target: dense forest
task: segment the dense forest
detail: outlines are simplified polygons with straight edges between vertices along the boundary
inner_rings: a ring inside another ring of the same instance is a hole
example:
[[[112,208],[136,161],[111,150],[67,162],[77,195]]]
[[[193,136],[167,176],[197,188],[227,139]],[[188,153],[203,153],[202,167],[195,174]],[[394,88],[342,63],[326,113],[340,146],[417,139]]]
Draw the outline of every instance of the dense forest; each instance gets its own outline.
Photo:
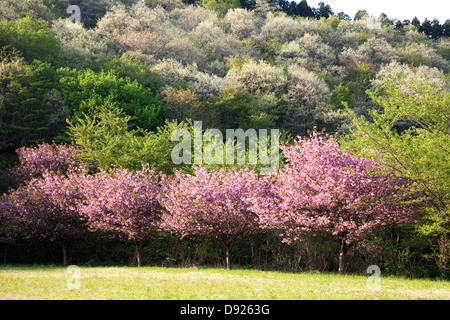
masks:
[[[349,254],[353,260],[350,270],[361,271],[370,264],[379,264],[387,272],[418,276],[448,276],[450,268],[449,207],[449,159],[450,21],[426,20],[421,22],[415,17],[402,21],[382,15],[375,18],[362,9],[353,18],[342,12],[336,13],[322,1],[318,8],[310,7],[306,1],[183,0],[1,0],[0,16],[0,193],[13,194],[23,188],[32,158],[41,151],[40,161],[57,156],[79,163],[91,173],[122,169],[136,171],[148,163],[157,172],[172,174],[175,167],[193,173],[192,166],[172,164],[171,152],[176,143],[169,138],[175,129],[193,130],[193,121],[201,121],[204,129],[219,129],[224,135],[227,129],[279,129],[281,141],[292,143],[297,136],[305,136],[315,128],[337,136],[341,146],[370,159],[413,181],[429,198],[420,223],[390,228],[373,234],[362,245],[354,246]],[[281,242],[276,231],[265,229],[237,242],[233,249],[236,264],[268,268],[333,270],[337,264],[336,244],[306,235],[299,245]],[[195,237],[180,240],[171,233],[162,233],[155,239],[147,241],[142,249],[144,262],[168,265],[222,263],[225,258],[221,247],[213,240],[200,240]],[[59,262],[59,248],[52,237],[9,237],[8,216],[0,214],[0,245],[5,263]],[[72,241],[70,256],[74,263],[108,264],[127,263],[134,248],[123,241],[93,233]],[[67,8],[72,5],[80,7],[81,24],[69,19],[73,12]]]

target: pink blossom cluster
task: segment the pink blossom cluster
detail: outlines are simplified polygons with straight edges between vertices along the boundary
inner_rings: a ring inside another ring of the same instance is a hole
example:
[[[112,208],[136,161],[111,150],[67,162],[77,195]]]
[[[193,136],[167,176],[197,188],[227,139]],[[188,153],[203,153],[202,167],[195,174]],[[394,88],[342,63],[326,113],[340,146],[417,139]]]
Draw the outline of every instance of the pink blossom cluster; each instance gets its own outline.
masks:
[[[282,146],[287,163],[272,180],[269,188],[266,186],[254,200],[253,210],[258,216],[262,226],[283,230],[283,238],[287,242],[299,239],[302,234],[321,235],[349,245],[367,237],[374,232],[389,226],[415,222],[421,199],[418,194],[411,192],[411,183],[405,179],[384,171],[379,165],[371,160],[353,156],[346,150],[340,149],[335,137],[326,136],[317,131],[309,138],[300,138],[292,145]]]
[[[15,233],[21,235],[24,239],[33,238],[48,238],[52,240],[66,240],[81,237],[85,232],[84,224],[85,220],[79,214],[79,205],[84,196],[80,187],[80,176],[85,174],[83,170],[74,168],[65,175],[59,174],[49,171],[44,171],[41,178],[33,178],[10,193],[7,198],[9,206],[4,215],[16,222],[10,226],[15,229]]]
[[[14,183],[20,184],[34,177],[41,177],[44,171],[48,171],[56,173],[63,173],[67,171],[70,166],[79,166],[78,156],[80,152],[79,148],[73,144],[40,143],[35,146],[29,147],[23,147],[17,150],[16,151],[19,156],[19,165],[16,166],[9,171],[10,176]]]
[[[228,170],[224,168],[208,170],[203,167],[195,166],[195,175],[189,175],[181,171],[175,171],[173,176],[163,176],[162,181],[163,188],[162,197],[162,204],[165,209],[162,226],[165,230],[176,232],[182,237],[191,235],[218,239],[224,246],[226,253],[227,267],[231,269],[231,250],[236,241],[259,229],[258,217],[251,209],[253,191],[259,183],[258,175],[254,170],[247,168]]]
[[[161,210],[160,199],[160,184],[157,176],[154,171],[144,166],[142,169],[135,172],[131,172],[125,169],[114,168],[111,172],[102,171],[94,175],[84,175],[81,186],[84,197],[78,208],[80,214],[88,219],[91,230],[98,230],[107,232],[111,232],[127,240],[141,241],[152,236],[159,227]]]

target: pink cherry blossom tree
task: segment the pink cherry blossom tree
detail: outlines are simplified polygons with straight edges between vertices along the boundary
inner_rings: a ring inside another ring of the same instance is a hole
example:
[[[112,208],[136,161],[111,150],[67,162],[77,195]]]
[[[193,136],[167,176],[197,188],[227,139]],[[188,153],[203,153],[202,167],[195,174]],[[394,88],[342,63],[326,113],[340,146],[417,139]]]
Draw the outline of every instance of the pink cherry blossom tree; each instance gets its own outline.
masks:
[[[256,187],[258,176],[255,171],[247,168],[230,170],[224,168],[207,170],[203,167],[194,167],[195,175],[190,175],[180,171],[174,171],[174,175],[162,177],[163,192],[162,203],[166,211],[163,217],[163,227],[167,230],[181,234],[181,238],[191,235],[217,239],[223,244],[226,254],[226,267],[231,270],[231,251],[235,242],[258,229],[258,223],[257,216],[250,210],[252,189]]]
[[[47,170],[51,172],[64,174],[70,167],[79,166],[78,156],[80,152],[80,148],[72,144],[41,143],[33,146],[25,147],[16,150],[16,152],[19,156],[19,164],[13,167],[9,171],[9,176],[13,183],[17,186],[33,178],[41,177],[44,171]]]
[[[13,221],[14,206],[10,198],[6,195],[0,195],[0,243],[9,243],[14,242],[16,236],[16,232]]]
[[[288,162],[273,179],[273,184],[260,184],[259,196],[255,197],[253,209],[258,215],[261,223],[265,227],[283,230],[283,240],[288,243],[299,238],[303,233],[334,239],[339,245],[339,274],[345,273],[345,260],[347,252],[352,246],[375,232],[387,227],[415,221],[420,197],[410,192],[409,184],[407,180],[382,171],[380,166],[368,159],[351,156],[348,151],[340,149],[335,137],[327,136],[316,130],[307,138],[299,138],[294,144],[281,147]]]
[[[32,178],[24,184],[12,191],[5,197],[3,202],[6,207],[4,214],[8,221],[8,233],[24,239],[48,239],[59,242],[62,248],[63,254],[63,263],[68,265],[68,258],[67,247],[69,242],[84,237],[88,231],[85,221],[79,214],[78,209],[79,203],[83,201],[83,194],[80,187],[80,183],[86,175],[84,171],[78,168],[70,167],[64,175],[44,170],[41,177]]]
[[[161,209],[160,202],[160,186],[158,177],[153,170],[145,166],[140,170],[133,172],[124,169],[114,169],[109,172],[102,171],[92,176],[86,176],[86,180],[82,183],[83,193],[86,200],[79,208],[82,215],[88,218],[90,229],[106,232],[111,232],[123,239],[133,241],[135,245],[137,265],[141,267],[141,256],[142,242],[154,235],[159,230]]]

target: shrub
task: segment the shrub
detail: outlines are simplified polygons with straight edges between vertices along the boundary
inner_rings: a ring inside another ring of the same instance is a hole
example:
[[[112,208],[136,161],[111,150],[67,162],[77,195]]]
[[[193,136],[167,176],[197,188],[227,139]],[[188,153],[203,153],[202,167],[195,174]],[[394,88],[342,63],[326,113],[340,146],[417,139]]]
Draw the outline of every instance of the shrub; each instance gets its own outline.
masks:
[[[378,69],[382,64],[389,63],[397,58],[396,54],[394,50],[391,45],[384,40],[371,37],[365,43],[358,47],[358,49],[347,48],[342,51],[339,58],[341,62],[344,66],[348,66],[356,63],[356,61],[362,61],[372,65]]]
[[[229,10],[223,20],[225,24],[235,38],[242,39],[250,37],[252,33],[256,31],[256,18],[252,12],[245,9],[233,9]]]
[[[171,119],[175,119],[181,122],[187,119],[193,119],[198,120],[200,116],[199,111],[201,104],[199,97],[195,92],[190,89],[176,89],[172,87],[169,87],[162,92],[162,97],[165,104],[163,107],[164,112],[167,118]]]
[[[417,67],[421,65],[426,65],[430,67],[435,67],[442,70],[446,73],[450,71],[450,62],[437,53],[436,49],[422,43],[423,44],[414,44],[408,45],[403,51],[402,49],[400,54],[403,54],[401,61],[402,62],[409,64],[414,67]]]
[[[269,12],[265,24],[261,28],[261,32],[259,36],[260,40],[266,41],[270,39],[278,39],[282,43],[292,41],[302,35],[302,29],[299,22],[290,17],[282,14],[280,15],[275,15]]]
[[[226,35],[224,31],[221,27],[217,25],[215,19],[209,19],[200,23],[197,27],[192,33],[192,37],[196,47],[203,52],[206,56],[208,61],[223,60],[227,57],[235,54],[234,44],[235,40],[232,36]]]
[[[436,68],[432,68],[427,66],[421,66],[414,68],[412,68],[406,64],[402,64],[397,62],[393,62],[389,64],[384,66],[383,66],[377,74],[375,79],[371,81],[373,87],[381,90],[383,86],[384,81],[388,78],[394,79],[397,78],[405,78],[408,82],[412,79],[416,79],[420,81],[432,83],[434,85],[441,87],[449,87],[449,82],[443,71]]]
[[[143,31],[129,30],[123,33],[118,39],[121,46],[125,51],[139,51],[145,54],[152,54],[157,43],[157,39],[155,35],[145,30]]]
[[[266,129],[274,127],[274,117],[266,113],[267,111],[256,97],[252,94],[244,90],[239,90],[235,87],[228,87],[230,88],[225,88],[217,95],[211,95],[205,103],[205,107],[211,114],[208,123],[211,127],[222,129],[224,131],[227,129],[234,129],[241,128],[245,130],[250,128],[259,129]]]
[[[247,90],[252,93],[258,92],[264,94],[273,92],[278,95],[284,91],[287,80],[283,70],[280,68],[270,65],[262,60],[258,62],[251,60],[243,64],[241,68],[237,67],[231,68],[227,74],[226,78],[233,83],[237,83]]]
[[[331,93],[330,98],[330,104],[335,107],[335,109],[341,110],[347,108],[345,107],[353,108],[354,101],[352,97],[349,89],[341,83],[336,87],[335,87]]]
[[[195,7],[191,5],[179,10],[180,16],[177,21],[177,27],[186,31],[191,31],[195,29],[202,21],[206,20],[207,16],[209,15],[209,11],[201,7]]]
[[[280,48],[280,56],[283,60],[287,59],[297,64],[305,63],[307,61],[315,66],[316,70],[321,70],[326,67],[334,64],[336,59],[333,50],[329,45],[325,44],[320,36],[307,33],[302,37],[299,38],[294,41],[286,43]],[[292,63],[287,63],[288,65]]]
[[[302,68],[295,66],[290,66],[288,69],[289,83],[287,89],[287,93],[283,96],[283,100],[287,103],[287,111],[285,121],[286,128],[288,128],[294,135],[299,134],[306,134],[306,131],[312,129],[314,126],[314,113],[315,108],[326,103],[330,92],[329,88],[325,82],[317,77],[314,73]]]
[[[112,46],[112,40],[101,37],[93,30],[83,28],[79,29],[70,29],[67,25],[67,19],[59,19],[54,21],[53,20],[52,30],[57,36],[61,42],[61,46],[63,50],[67,47],[67,51],[79,49],[86,53],[99,54],[106,54]]]
[[[166,10],[169,11],[171,11],[175,9],[183,8],[184,6],[182,0],[149,0],[145,2],[149,7],[154,8],[158,6],[160,6]]]

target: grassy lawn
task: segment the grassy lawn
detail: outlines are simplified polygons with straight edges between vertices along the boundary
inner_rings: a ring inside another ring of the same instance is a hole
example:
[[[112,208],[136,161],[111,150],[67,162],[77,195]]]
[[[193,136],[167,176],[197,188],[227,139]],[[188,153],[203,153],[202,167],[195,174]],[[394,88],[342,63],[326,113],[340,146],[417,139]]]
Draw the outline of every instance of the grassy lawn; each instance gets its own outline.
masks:
[[[450,281],[445,281],[400,278],[396,277],[381,277],[379,289],[369,288],[367,284],[368,276],[345,275],[312,273],[293,273],[246,270],[234,270],[199,268],[119,267],[83,267],[79,268],[80,280],[78,289],[68,290],[68,281],[72,275],[64,267],[18,266],[0,266],[0,299],[58,299],[149,299],[154,300],[161,299],[174,300],[183,299],[192,300],[201,299],[214,300],[218,299],[259,300],[276,300],[349,299],[386,299],[390,300],[399,299],[407,300],[418,299],[450,300]]]

